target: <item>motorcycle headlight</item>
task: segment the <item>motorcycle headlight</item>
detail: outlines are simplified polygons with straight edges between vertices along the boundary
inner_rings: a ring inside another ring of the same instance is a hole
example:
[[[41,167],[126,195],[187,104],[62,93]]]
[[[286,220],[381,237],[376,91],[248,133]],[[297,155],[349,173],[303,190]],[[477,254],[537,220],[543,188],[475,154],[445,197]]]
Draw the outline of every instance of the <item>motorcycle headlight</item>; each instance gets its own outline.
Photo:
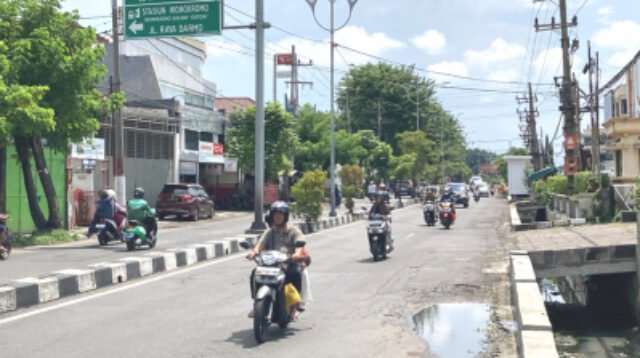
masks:
[[[267,254],[263,254],[265,255],[261,255],[261,260],[263,265],[267,266],[271,266],[276,264],[277,262],[277,257],[273,255]]]

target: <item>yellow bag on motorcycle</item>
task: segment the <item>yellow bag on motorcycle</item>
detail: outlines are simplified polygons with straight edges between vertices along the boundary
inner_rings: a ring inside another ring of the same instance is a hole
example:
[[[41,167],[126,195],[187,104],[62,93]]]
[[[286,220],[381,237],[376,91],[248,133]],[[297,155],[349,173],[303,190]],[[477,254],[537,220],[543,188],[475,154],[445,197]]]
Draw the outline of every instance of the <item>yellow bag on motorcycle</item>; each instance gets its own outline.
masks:
[[[288,283],[288,284],[284,286],[284,302],[286,309],[288,309],[302,301],[301,300],[301,297],[299,293],[295,287],[290,283]]]

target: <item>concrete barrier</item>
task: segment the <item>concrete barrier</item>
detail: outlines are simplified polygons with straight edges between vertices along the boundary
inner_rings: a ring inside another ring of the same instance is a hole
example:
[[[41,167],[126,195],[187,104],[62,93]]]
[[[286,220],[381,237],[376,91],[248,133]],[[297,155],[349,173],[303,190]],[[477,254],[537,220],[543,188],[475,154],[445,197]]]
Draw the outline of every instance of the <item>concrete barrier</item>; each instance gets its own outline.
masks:
[[[60,298],[118,284],[157,273],[174,270],[182,266],[189,266],[204,261],[229,255],[240,252],[240,242],[245,241],[254,246],[261,235],[246,235],[241,237],[230,237],[223,240],[214,240],[180,249],[170,249],[164,252],[148,252],[138,256],[127,257],[114,262],[103,262],[90,265],[88,269],[70,269],[58,271],[41,278],[26,278],[15,280],[10,285],[0,286],[0,314],[18,309],[56,300]],[[310,233],[351,223],[366,218],[366,212],[356,212],[352,214],[344,214],[338,217],[321,219],[319,223],[297,223],[303,232]]]

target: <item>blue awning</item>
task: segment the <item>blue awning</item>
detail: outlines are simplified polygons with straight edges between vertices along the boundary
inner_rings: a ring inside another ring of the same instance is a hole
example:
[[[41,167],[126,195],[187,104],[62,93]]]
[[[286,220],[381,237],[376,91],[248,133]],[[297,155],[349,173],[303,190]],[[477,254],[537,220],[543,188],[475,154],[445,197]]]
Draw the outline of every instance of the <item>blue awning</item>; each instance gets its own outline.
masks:
[[[529,176],[529,180],[532,181],[532,182],[545,177],[555,174],[557,171],[555,167],[548,167],[535,172],[534,172]]]

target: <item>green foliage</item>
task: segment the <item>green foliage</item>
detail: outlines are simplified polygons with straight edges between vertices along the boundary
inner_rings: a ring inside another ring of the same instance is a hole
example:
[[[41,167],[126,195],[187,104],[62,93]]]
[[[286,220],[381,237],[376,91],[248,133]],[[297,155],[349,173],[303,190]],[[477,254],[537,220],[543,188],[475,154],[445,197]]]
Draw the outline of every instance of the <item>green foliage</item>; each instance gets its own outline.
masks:
[[[394,176],[399,179],[412,179],[416,182],[426,180],[428,174],[427,170],[430,165],[435,165],[438,158],[434,148],[436,144],[428,139],[424,132],[418,131],[412,132],[404,132],[396,135],[397,139],[398,147],[403,158],[395,163],[399,164],[394,166]],[[412,159],[412,164],[408,161]],[[408,170],[408,173],[403,173]]]
[[[400,156],[392,158],[393,175],[394,179],[403,180],[411,179],[415,169],[416,161],[416,155],[412,153],[408,154],[404,154]]]
[[[481,164],[492,163],[497,157],[496,153],[482,149],[478,148],[467,149],[466,156],[466,164],[470,169],[472,173],[479,173]]]
[[[21,247],[39,245],[53,245],[81,240],[83,236],[63,230],[54,230],[50,231],[37,232],[31,235],[18,235],[12,238],[12,245],[15,247]]]
[[[345,204],[350,213],[353,213],[354,202],[353,197],[360,197],[363,193],[364,172],[362,168],[356,165],[344,165],[338,174],[342,184],[342,193],[346,200]]]
[[[292,167],[289,158],[297,144],[297,139],[294,129],[291,115],[282,109],[278,103],[269,103],[265,109],[265,177],[267,181],[277,181],[279,171],[288,172]],[[227,142],[229,154],[239,158],[239,165],[244,172],[253,172],[255,160],[255,107],[250,107],[242,111],[235,112],[230,115],[231,125],[229,129]]]
[[[300,110],[298,117],[295,122],[294,128],[299,140],[296,150],[295,157],[295,165],[297,170],[304,171],[319,168],[328,168],[330,157],[330,118],[327,113],[316,111],[312,105],[303,105]]]
[[[391,146],[388,144],[383,142],[379,142],[372,151],[370,156],[368,160],[368,165],[371,169],[372,173],[370,179],[380,182],[380,181],[388,179],[389,177],[392,166],[392,160],[393,154]]]
[[[563,175],[556,175],[547,178],[547,183],[548,189],[550,193],[561,194],[567,194],[567,177]]]
[[[494,162],[494,164],[500,177],[501,177],[503,181],[507,181],[507,163],[503,156],[518,155],[528,155],[527,150],[523,148],[511,147],[505,154],[497,156]]]
[[[302,216],[306,222],[316,222],[322,213],[322,204],[324,197],[324,188],[327,178],[326,172],[320,169],[309,171],[307,171],[299,181],[292,187],[292,196],[296,198],[296,201],[293,206],[293,211],[297,214]]]
[[[591,172],[585,172],[580,172],[575,175],[574,184],[575,188],[574,189],[574,194],[584,193],[591,192],[595,192],[598,188],[597,179],[596,175]]]

